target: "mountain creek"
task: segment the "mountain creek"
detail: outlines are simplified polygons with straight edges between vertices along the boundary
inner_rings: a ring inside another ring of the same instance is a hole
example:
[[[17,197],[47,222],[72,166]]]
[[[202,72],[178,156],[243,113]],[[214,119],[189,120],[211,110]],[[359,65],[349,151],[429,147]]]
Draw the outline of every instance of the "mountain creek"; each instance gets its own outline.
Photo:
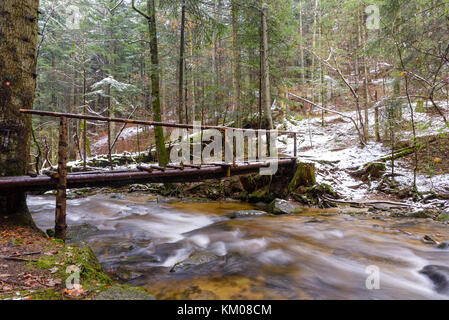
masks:
[[[69,227],[68,243],[84,242],[90,245],[104,268],[113,278],[130,285],[144,287],[158,299],[449,299],[449,251],[446,245],[429,244],[421,241],[425,237],[441,241],[448,240],[447,225],[428,219],[404,218],[361,214],[353,208],[313,209],[305,208],[301,213],[274,216],[268,213],[267,207],[234,201],[206,202],[163,198],[142,193],[95,194],[84,198],[68,200],[67,217]],[[54,227],[54,196],[29,196],[28,204],[37,225],[44,230]],[[373,266],[379,270],[379,289],[368,289],[372,270]]]

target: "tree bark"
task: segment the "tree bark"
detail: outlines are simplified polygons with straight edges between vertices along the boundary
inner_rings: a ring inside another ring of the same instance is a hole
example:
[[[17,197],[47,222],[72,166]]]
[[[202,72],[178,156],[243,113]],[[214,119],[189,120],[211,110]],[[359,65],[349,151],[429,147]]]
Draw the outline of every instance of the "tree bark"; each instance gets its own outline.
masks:
[[[238,23],[238,10],[236,0],[232,0],[231,5],[232,29],[232,39],[233,61],[233,103],[234,111],[237,115],[237,128],[242,126],[241,98],[241,85],[240,81],[241,75],[240,54],[239,50],[238,37],[239,30]]]
[[[265,110],[265,116],[267,124],[267,129],[269,130],[273,129],[273,122],[271,114],[271,103],[270,80],[269,62],[268,55],[268,31],[267,22],[268,8],[264,6],[261,13],[262,19],[262,59],[263,63],[262,64],[263,70],[262,74],[263,78],[264,104]]]
[[[299,2],[299,24],[300,42],[301,40],[300,47],[300,48],[301,71],[302,86],[306,84],[306,79],[305,62],[304,53],[303,42],[304,38],[303,31],[303,8],[302,10],[303,1],[301,0]]]
[[[151,81],[152,89],[151,93],[152,97],[152,101],[153,121],[158,122],[162,122],[160,94],[160,71],[158,49],[157,29],[156,22],[156,9],[154,0],[148,0],[147,5],[148,21],[150,41],[151,59],[152,68],[151,73]],[[165,145],[165,140],[162,126],[156,126],[154,129],[159,164],[164,167],[168,162],[168,157]]]
[[[181,15],[180,38],[180,43],[179,64],[179,68],[178,72],[179,72],[178,95],[178,111],[179,123],[183,123],[183,119],[184,105],[185,102],[184,97],[184,63],[185,41],[185,25],[186,5],[185,0],[182,1]],[[187,123],[187,118],[186,121]]]
[[[144,13],[135,7],[135,0],[132,0],[132,8],[146,19],[148,24],[151,56],[151,71],[150,75],[151,79],[151,90],[152,102],[151,100],[153,115],[153,121],[158,122],[162,122],[161,102],[160,93],[160,70],[158,50],[157,28],[156,23],[156,9],[154,0],[147,0],[147,13]],[[154,129],[157,153],[158,155],[158,161],[160,166],[164,166],[168,164],[168,157],[165,142],[164,132],[162,126],[155,126]]]
[[[0,176],[14,176],[23,175],[27,172],[30,159],[31,117],[22,115],[18,110],[22,108],[32,109],[34,100],[36,84],[36,64],[38,25],[38,14],[39,0],[23,0],[19,6],[16,0],[1,0],[0,5],[0,130]],[[16,193],[9,196],[0,196],[0,214],[12,216],[19,222],[35,226],[26,204],[26,195],[22,193]]]

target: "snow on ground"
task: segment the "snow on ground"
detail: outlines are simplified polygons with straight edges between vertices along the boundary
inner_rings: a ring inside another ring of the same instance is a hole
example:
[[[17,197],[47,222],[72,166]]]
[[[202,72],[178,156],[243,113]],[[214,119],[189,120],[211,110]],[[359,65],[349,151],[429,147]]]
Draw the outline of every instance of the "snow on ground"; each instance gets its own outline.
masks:
[[[124,139],[126,140],[131,139],[144,131],[142,127],[129,127],[124,129],[122,133],[120,135],[119,139]],[[106,136],[92,144],[92,151],[96,152],[102,148],[106,147],[108,142],[108,137]],[[112,141],[116,137],[111,137]]]
[[[335,190],[349,200],[364,200],[376,194],[377,183],[372,183],[370,188],[359,180],[354,179],[349,173],[360,168],[365,164],[389,155],[391,151],[388,147],[376,142],[369,142],[364,148],[359,144],[357,132],[351,120],[334,114],[330,114],[325,117],[325,127],[322,127],[320,117],[299,120],[291,118],[285,120],[283,125],[290,131],[295,131],[302,134],[298,144],[298,156],[300,160],[315,162],[317,169],[317,182],[330,184]],[[415,120],[420,124],[426,124],[417,129],[417,136],[434,135],[443,132],[449,132],[449,129],[444,127],[443,121],[438,117],[432,117],[425,113],[415,113]],[[419,192],[434,191],[442,191],[447,193],[449,189],[449,174],[431,177],[419,173],[417,177],[417,184]],[[401,161],[397,161],[395,172],[401,174],[397,181],[408,186],[412,186],[413,172],[401,166]],[[293,154],[294,143],[292,137],[280,136],[278,145],[282,153]],[[374,110],[370,110],[370,135],[374,137]],[[403,117],[408,119],[411,111],[406,103],[403,108]],[[347,116],[356,118],[356,112],[343,112]],[[402,137],[410,138],[412,135],[411,131],[402,133]],[[448,105],[442,102],[438,104],[447,110]],[[391,170],[388,162],[386,167]]]

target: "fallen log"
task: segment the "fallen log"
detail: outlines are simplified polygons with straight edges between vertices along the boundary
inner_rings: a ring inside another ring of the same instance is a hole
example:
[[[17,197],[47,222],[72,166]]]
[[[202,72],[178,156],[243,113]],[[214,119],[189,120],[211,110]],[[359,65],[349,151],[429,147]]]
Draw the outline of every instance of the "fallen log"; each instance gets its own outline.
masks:
[[[392,155],[384,157],[379,159],[378,162],[385,162],[393,160],[396,160],[407,156],[413,153],[414,153],[414,148],[408,148],[404,149],[395,153],[394,153],[393,157]]]
[[[389,201],[382,201],[384,200],[376,201],[367,201],[363,202],[349,201],[332,199],[324,195],[322,195],[323,200],[330,202],[345,204],[355,205],[374,206],[380,204],[387,204],[399,207],[411,207],[411,205],[404,203]]]

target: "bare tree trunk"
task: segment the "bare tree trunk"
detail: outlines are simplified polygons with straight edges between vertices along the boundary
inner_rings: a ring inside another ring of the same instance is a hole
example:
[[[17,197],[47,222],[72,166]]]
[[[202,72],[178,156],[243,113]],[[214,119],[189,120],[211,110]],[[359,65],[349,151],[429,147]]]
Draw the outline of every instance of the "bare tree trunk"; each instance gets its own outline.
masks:
[[[183,123],[184,102],[184,63],[185,41],[185,25],[186,9],[186,5],[185,0],[182,0],[181,16],[180,37],[180,44],[179,63],[179,67],[178,74],[179,72],[178,95],[178,113],[179,123]],[[186,121],[187,123],[187,118]]]
[[[233,104],[234,110],[237,114],[237,127],[241,127],[242,125],[241,97],[241,86],[240,81],[241,75],[240,54],[239,50],[238,37],[239,28],[238,25],[238,11],[236,0],[232,0],[231,5],[232,27],[232,39],[233,61]]]
[[[319,0],[315,0],[314,13],[313,27],[312,44],[312,50],[316,51],[315,50],[316,44],[317,16],[318,12]],[[315,57],[313,54],[312,58],[311,77],[312,82],[314,81],[315,77]]]
[[[19,6],[16,0],[1,0],[0,5],[1,22],[0,27],[0,154],[0,176],[16,176],[26,174],[30,160],[31,118],[23,115],[18,111],[22,108],[32,109],[35,94],[36,82],[36,64],[38,25],[38,14],[39,0],[22,0]],[[0,196],[0,214],[10,215],[22,223],[35,226],[26,204],[26,195],[20,191],[6,196]]]
[[[367,58],[365,53],[363,57],[364,79],[364,106],[365,126],[364,124],[365,132],[365,136],[367,140],[369,137],[369,107],[370,103],[369,84],[369,68]],[[366,30],[366,25],[363,21],[363,13],[360,14],[362,22],[360,22],[361,26],[361,34],[362,48],[365,49],[366,43],[366,39],[367,35]]]
[[[299,10],[300,8],[299,15],[299,30],[301,42],[300,47],[300,56],[302,73],[301,77],[302,79],[302,83],[304,86],[306,82],[305,63],[304,53],[303,42],[304,38],[303,31],[303,12],[302,8],[303,2],[302,0],[299,0]]]
[[[192,123],[197,120],[196,119],[196,94],[195,73],[195,63],[196,61],[194,55],[195,51],[194,50],[194,45],[192,31],[192,27],[187,30],[189,31],[190,51],[190,55],[192,60],[191,65],[192,63],[192,68],[190,71],[191,91],[190,89],[191,95],[191,121]]]
[[[150,39],[151,59],[152,65],[151,80],[152,90],[151,92],[152,100],[153,121],[158,122],[162,121],[160,96],[160,72],[157,36],[155,0],[148,0],[148,15],[150,18],[148,21]],[[154,128],[159,165],[164,166],[168,163],[168,157],[165,145],[165,140],[162,127],[156,127]]]
[[[262,62],[263,70],[263,81],[264,98],[265,116],[267,123],[267,129],[269,130],[273,129],[273,122],[271,114],[271,103],[270,80],[269,62],[268,55],[268,32],[267,23],[268,9],[267,7],[263,7],[261,15],[262,17],[262,54],[263,64]]]
[[[151,56],[151,88],[153,119],[156,123],[162,121],[160,92],[160,70],[158,48],[157,30],[156,21],[156,9],[154,0],[147,0],[147,14],[141,11],[135,7],[135,0],[132,0],[132,8],[147,20],[149,33]],[[156,126],[154,129],[159,165],[165,167],[168,163],[168,155],[166,150],[164,133],[162,127]]]

